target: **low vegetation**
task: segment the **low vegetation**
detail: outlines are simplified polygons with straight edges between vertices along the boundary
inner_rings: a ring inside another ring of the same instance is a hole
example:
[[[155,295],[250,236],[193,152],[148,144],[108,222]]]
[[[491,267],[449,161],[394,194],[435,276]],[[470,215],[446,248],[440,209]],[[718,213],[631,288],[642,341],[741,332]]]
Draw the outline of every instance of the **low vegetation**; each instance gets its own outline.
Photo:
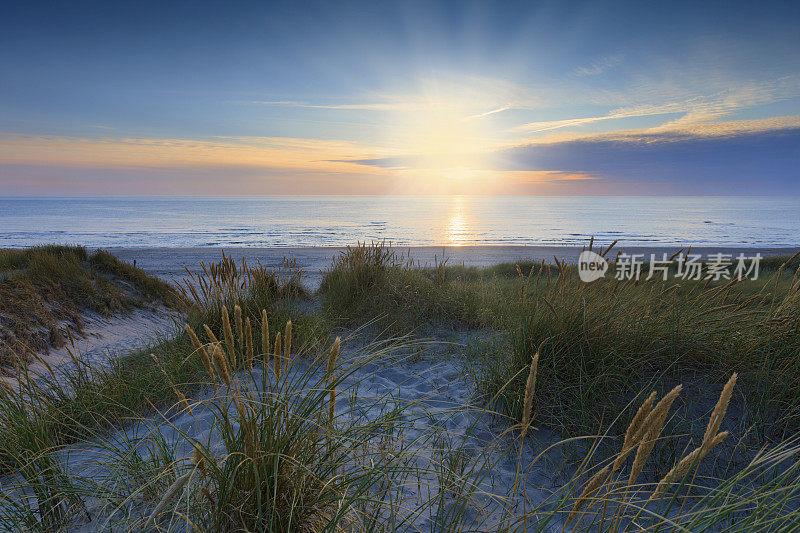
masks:
[[[32,374],[25,363],[21,364],[17,378],[18,388],[9,390],[0,409],[0,417],[6,417],[0,425],[0,470],[12,471],[19,467],[21,454],[14,439],[7,434],[21,427],[35,428],[36,439],[43,448],[71,443],[88,437],[105,428],[123,426],[130,420],[165,407],[174,399],[174,384],[179,383],[188,390],[195,390],[208,382],[205,369],[198,357],[192,357],[195,349],[186,331],[180,331],[173,336],[154,343],[146,349],[119,357],[112,357],[107,366],[88,366],[68,347],[75,364],[55,369],[46,364],[47,372],[40,375]],[[179,288],[184,303],[190,304],[183,317],[188,325],[201,333],[205,324],[217,331],[221,329],[223,310],[228,306],[237,306],[246,320],[261,323],[261,310],[268,307],[274,335],[278,330],[275,324],[294,321],[294,334],[296,346],[306,349],[325,336],[319,325],[294,306],[280,305],[296,295],[297,269],[287,268],[288,278],[282,279],[279,273],[245,267],[242,275],[233,262],[225,258],[219,264],[215,264],[200,281],[197,288],[191,283]],[[204,291],[203,286],[210,292],[206,300],[194,300]],[[261,343],[261,329],[254,335],[255,343]],[[242,283],[247,283],[248,290],[241,290]],[[152,364],[154,354],[160,365]],[[12,404],[25,406],[15,410]]]
[[[527,368],[536,349],[542,349],[541,384],[536,403],[537,420],[569,435],[596,433],[618,417],[637,394],[652,384],[678,382],[688,376],[700,376],[711,383],[722,383],[734,371],[743,376],[744,425],[756,424],[761,436],[779,439],[800,429],[800,327],[800,286],[797,257],[765,259],[759,280],[681,281],[604,279],[590,283],[580,281],[575,265],[521,262],[482,269],[448,266],[442,261],[430,267],[417,268],[380,245],[354,247],[337,259],[320,286],[329,314],[344,316],[349,324],[381,320],[396,332],[427,331],[429,324],[459,324],[469,327],[492,328],[505,333],[506,344],[491,343],[475,360],[487,398],[499,394],[498,407],[519,419]]]
[[[116,358],[105,368],[88,368],[80,362],[35,377],[22,364],[18,385],[0,394],[0,466],[6,474],[0,505],[0,528],[54,530],[65,528],[230,531],[489,531],[792,530],[800,519],[798,368],[798,278],[787,259],[771,260],[761,281],[733,283],[579,282],[574,267],[564,264],[505,264],[483,270],[450,265],[443,259],[428,269],[376,245],[353,247],[336,259],[324,278],[316,301],[301,288],[299,270],[290,262],[277,272],[224,258],[191,278],[177,291],[187,304],[183,329],[148,350]],[[412,365],[422,351],[435,351],[444,331],[477,331],[457,363],[478,385],[474,400],[453,406],[434,396],[417,399],[380,388],[386,370]],[[364,325],[378,337],[368,343]]]
[[[83,332],[84,324],[83,315],[88,311],[107,316],[134,308],[159,304],[178,309],[182,304],[181,298],[170,285],[118,259],[106,251],[88,252],[84,247],[62,246],[43,246],[20,250],[0,250],[0,368],[16,367],[21,360],[28,360],[33,354],[64,346],[68,337],[67,327],[78,336]]]

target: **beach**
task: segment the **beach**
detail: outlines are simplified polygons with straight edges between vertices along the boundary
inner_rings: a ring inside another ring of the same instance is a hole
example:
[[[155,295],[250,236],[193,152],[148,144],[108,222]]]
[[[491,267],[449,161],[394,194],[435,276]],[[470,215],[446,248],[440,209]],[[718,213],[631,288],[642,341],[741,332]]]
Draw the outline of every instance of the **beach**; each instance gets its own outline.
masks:
[[[110,248],[110,252],[122,260],[132,263],[136,261],[138,267],[165,280],[180,280],[187,276],[187,267],[192,274],[201,271],[201,262],[209,263],[220,259],[224,253],[239,262],[243,259],[254,264],[259,261],[266,266],[274,268],[282,265],[284,258],[295,259],[304,272],[304,284],[311,290],[318,288],[323,273],[330,265],[333,258],[347,249],[342,247],[296,247],[242,248],[193,247],[189,248]],[[422,266],[433,266],[445,257],[448,266],[487,267],[506,262],[527,261],[553,263],[555,258],[575,264],[583,248],[574,246],[422,246],[418,247],[393,247],[398,257],[411,258]],[[717,253],[730,254],[734,257],[741,253],[748,258],[760,253],[763,257],[792,255],[798,248],[780,247],[753,248],[714,246],[691,247],[692,254],[701,254],[704,258]],[[617,251],[629,254],[642,254],[646,262],[653,253],[659,260],[665,253],[668,257],[683,248],[662,246],[644,247],[615,247],[609,255],[615,255]],[[608,246],[610,243],[599,243],[594,247]]]

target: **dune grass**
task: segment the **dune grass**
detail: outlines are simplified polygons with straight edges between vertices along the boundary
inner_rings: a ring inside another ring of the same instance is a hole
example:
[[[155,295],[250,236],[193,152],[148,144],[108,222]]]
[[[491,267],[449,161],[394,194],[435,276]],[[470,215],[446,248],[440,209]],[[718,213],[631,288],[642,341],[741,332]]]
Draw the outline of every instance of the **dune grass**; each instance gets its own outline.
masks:
[[[99,529],[235,531],[608,531],[673,530],[710,531],[791,530],[800,519],[799,443],[791,428],[795,415],[788,374],[797,336],[796,279],[777,280],[777,270],[761,284],[672,286],[655,283],[580,283],[568,265],[502,265],[489,269],[471,269],[439,263],[423,269],[381,247],[352,248],[335,262],[323,280],[319,313],[300,288],[299,273],[291,263],[279,272],[222,259],[188,281],[179,292],[191,305],[182,331],[147,350],[115,359],[107,369],[89,369],[77,362],[64,376],[20,374],[19,388],[0,393],[0,459],[6,474],[0,505],[0,528],[47,530],[84,526]],[[366,393],[381,374],[381,363],[406,365],[422,345],[397,333],[430,328],[430,323],[495,329],[506,338],[463,361],[477,377],[485,395],[468,404],[439,409],[392,395]],[[761,450],[723,476],[703,465],[733,437],[727,429],[740,399],[754,414],[742,424],[759,425]],[[688,370],[704,372],[716,381],[708,409],[678,411],[699,400],[668,381],[687,377]],[[540,487],[530,472],[579,441],[584,455]],[[331,340],[331,330],[375,321],[391,338],[370,342]],[[96,449],[102,476],[91,466],[84,472],[65,459],[70,444],[85,439]],[[472,419],[471,429],[488,417],[497,431],[487,439],[484,430],[448,431],[450,417]],[[557,427],[565,436],[543,444],[533,435],[541,423]],[[674,418],[691,415],[689,435],[675,433]],[[498,483],[493,474],[505,471],[512,460],[512,477]],[[668,442],[678,451],[670,457],[659,452]],[[782,442],[769,446],[766,436]]]
[[[698,373],[719,384],[734,370],[742,375],[745,425],[756,424],[762,438],[779,438],[800,429],[800,357],[800,283],[796,274],[798,258],[770,258],[764,263],[759,281],[620,281],[609,279],[588,284],[579,280],[575,266],[564,264],[505,264],[483,269],[448,266],[443,262],[420,268],[380,245],[352,247],[336,260],[320,285],[328,312],[346,317],[346,323],[381,320],[397,334],[439,323],[488,328],[505,332],[506,345],[490,344],[475,360],[488,398],[500,391],[498,407],[520,418],[526,368],[538,347],[542,348],[542,386],[537,397],[537,422],[554,426],[566,436],[597,432],[615,418],[639,391],[656,381],[673,381]]]
[[[198,389],[209,382],[204,366],[193,355],[195,348],[186,330],[180,329],[143,350],[110,359],[106,366],[88,366],[70,347],[75,364],[40,374],[34,375],[23,361],[17,379],[18,388],[9,388],[0,400],[0,471],[12,471],[20,466],[20,454],[14,434],[26,427],[38,435],[37,440],[42,449],[67,444],[93,435],[105,428],[118,427],[130,420],[169,405],[174,398],[174,383],[189,391]],[[289,301],[296,298],[296,278],[281,279],[274,272],[259,278],[255,270],[245,268],[244,279],[231,263],[225,260],[202,280],[218,295],[206,302],[192,301],[190,291],[180,290],[187,296],[180,301],[193,303],[185,312],[183,319],[203,335],[203,326],[207,324],[218,332],[222,323],[222,309],[224,305],[241,306],[244,318],[261,324],[261,309],[267,309],[273,337],[287,321],[294,321],[293,335],[298,346],[311,345],[326,337],[324,326]],[[257,330],[252,340],[261,344],[261,330]],[[155,354],[162,366],[154,366],[151,354]],[[268,292],[263,290],[268,278],[271,288]],[[241,290],[246,278],[249,289]]]
[[[107,316],[135,308],[157,303],[178,309],[183,303],[176,291],[168,284],[116,258],[108,252],[99,250],[91,253],[81,246],[41,246],[22,250],[0,250],[0,366],[7,367],[16,365],[19,357],[27,360],[33,353],[45,351],[51,347],[62,347],[67,339],[67,326],[77,335],[83,332],[82,314],[91,311]]]
[[[506,403],[512,411],[519,408],[515,395],[523,385],[521,377],[513,377],[541,345],[543,362],[542,374],[547,387],[541,391],[544,403],[538,411],[542,420],[568,420],[571,432],[592,431],[617,415],[619,408],[646,384],[656,378],[677,380],[697,373],[718,384],[734,371],[742,375],[745,424],[755,423],[763,436],[781,438],[800,429],[800,385],[794,377],[800,370],[800,318],[796,280],[777,284],[777,273],[755,282],[708,284],[704,282],[686,283],[581,282],[573,268],[564,267],[557,278],[538,277],[526,286],[527,298],[520,306],[519,324],[510,331],[511,349],[505,364],[488,368],[488,387],[495,390],[512,378],[514,385],[507,388]]]
[[[348,247],[346,252],[335,258],[329,270],[324,275],[318,292],[324,297],[323,305],[329,317],[344,325],[353,325],[376,320],[395,333],[403,334],[424,326],[449,323],[469,327],[497,326],[504,323],[512,311],[508,304],[518,292],[515,267],[511,264],[513,275],[506,274],[504,265],[488,269],[482,269],[448,266],[443,259],[432,266],[420,266],[411,259],[397,255],[392,249],[379,244]]]

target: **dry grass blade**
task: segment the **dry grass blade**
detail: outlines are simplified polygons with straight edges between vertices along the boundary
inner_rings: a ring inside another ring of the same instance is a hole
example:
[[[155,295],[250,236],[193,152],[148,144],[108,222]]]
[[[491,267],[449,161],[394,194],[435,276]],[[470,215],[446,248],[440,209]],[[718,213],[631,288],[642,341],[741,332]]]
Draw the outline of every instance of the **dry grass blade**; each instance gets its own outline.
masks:
[[[292,323],[290,319],[286,324],[285,331],[285,335],[283,339],[284,345],[284,361],[283,365],[285,370],[287,370],[289,365],[291,348],[292,340]]]
[[[245,350],[247,358],[247,366],[248,370],[252,373],[254,358],[253,338],[252,333],[252,329],[251,322],[249,317],[247,317],[244,324],[245,332]]]
[[[276,380],[280,380],[282,368],[281,359],[281,334],[279,331],[276,335],[274,347],[274,369],[276,377]]]
[[[572,510],[569,515],[566,521],[566,525],[572,522],[579,512],[595,492],[601,488],[605,481],[609,472],[609,466],[607,466],[595,474],[587,483],[584,489],[576,500]]]
[[[226,307],[222,306],[223,331],[227,353],[230,359],[232,368],[236,369],[236,360],[234,339],[228,312]]]
[[[153,524],[158,516],[163,510],[167,503],[184,487],[191,477],[192,471],[178,478],[168,489],[165,494],[156,506],[151,514],[142,527],[143,531]]]
[[[705,442],[685,457],[662,478],[659,482],[649,501],[653,500],[660,496],[666,489],[671,484],[676,480],[681,479],[687,474],[693,465],[699,464],[711,449],[723,441],[727,437],[728,433],[727,431],[718,434],[707,443]]]
[[[270,341],[269,326],[267,314],[266,309],[262,309],[261,314],[262,354],[266,362],[269,358],[270,354]]]

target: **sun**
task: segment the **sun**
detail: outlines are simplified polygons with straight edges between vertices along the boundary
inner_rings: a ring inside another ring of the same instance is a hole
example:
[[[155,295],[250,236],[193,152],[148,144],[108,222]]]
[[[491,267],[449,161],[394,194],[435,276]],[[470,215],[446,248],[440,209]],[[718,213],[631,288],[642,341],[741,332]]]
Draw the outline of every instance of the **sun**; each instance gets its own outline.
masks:
[[[486,169],[485,154],[487,150],[486,136],[481,127],[481,122],[474,117],[466,106],[460,105],[457,98],[450,99],[440,96],[436,99],[430,98],[423,99],[405,113],[396,129],[399,144],[412,170],[421,176],[442,181],[460,181],[468,179]]]
[[[417,131],[411,134],[417,139],[412,139],[412,147],[418,155],[420,166],[448,177],[460,178],[470,171],[477,170],[480,152],[483,148],[479,131],[474,122],[455,109],[433,109],[420,114],[417,124]]]

